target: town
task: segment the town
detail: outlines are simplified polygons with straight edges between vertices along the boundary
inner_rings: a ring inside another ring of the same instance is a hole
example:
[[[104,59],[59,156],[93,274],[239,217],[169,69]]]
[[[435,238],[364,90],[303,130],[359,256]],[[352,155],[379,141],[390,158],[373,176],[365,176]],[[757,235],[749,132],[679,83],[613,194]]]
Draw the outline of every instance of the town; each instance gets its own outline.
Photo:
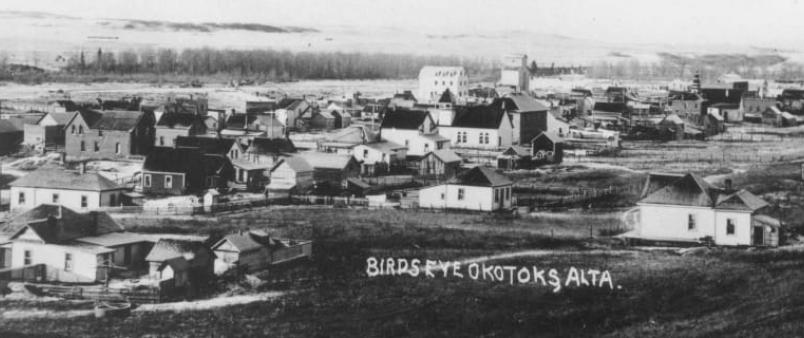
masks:
[[[519,336],[541,331],[553,336],[623,335],[630,336],[763,335],[773,331],[784,337],[802,327],[784,318],[798,317],[804,226],[804,82],[739,66],[724,72],[682,63],[677,76],[624,76],[609,65],[562,63],[512,47],[486,62],[431,58],[430,63],[416,59],[398,67],[416,67],[416,78],[347,80],[332,84],[283,73],[265,81],[241,66],[241,77],[218,83],[200,75],[185,81],[72,83],[65,81],[0,86],[0,334],[107,336],[113,327],[117,335],[356,336]],[[127,76],[122,69],[127,54],[94,47],[59,59],[55,76]],[[4,80],[48,72],[31,65],[14,65]],[[174,54],[175,64],[199,62],[205,50]],[[327,71],[357,68],[353,63],[338,64],[339,54],[328,54]]]

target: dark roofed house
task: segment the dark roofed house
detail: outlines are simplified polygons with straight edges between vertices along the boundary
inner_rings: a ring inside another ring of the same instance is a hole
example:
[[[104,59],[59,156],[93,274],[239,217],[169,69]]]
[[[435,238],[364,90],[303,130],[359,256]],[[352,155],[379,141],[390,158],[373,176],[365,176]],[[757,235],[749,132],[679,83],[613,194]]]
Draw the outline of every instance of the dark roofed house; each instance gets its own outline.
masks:
[[[65,130],[65,150],[68,156],[84,159],[97,158],[122,158],[134,155],[145,155],[153,145],[155,136],[154,125],[155,125],[153,112],[129,111],[105,111],[101,112],[88,110],[73,115]]]
[[[536,136],[539,132],[548,131],[548,114],[549,108],[528,95],[521,93],[513,93],[496,100],[491,105],[500,105],[501,109],[509,113],[511,117],[514,135],[512,142],[515,144],[526,144]]]
[[[457,107],[451,126],[439,126],[439,133],[440,135],[450,140],[455,147],[471,148],[490,148],[494,149],[507,147],[512,145],[514,134],[512,120],[509,113],[503,107],[503,101],[499,101],[490,105],[465,107]]]
[[[173,281],[171,286],[175,288],[185,288],[198,289],[214,277],[214,266],[215,254],[203,241],[168,239],[163,238],[156,243],[145,258],[149,265],[149,276],[162,282]]]
[[[422,188],[419,192],[419,207],[426,208],[461,209],[483,211],[491,211],[508,210],[514,207],[512,192],[513,181],[491,168],[483,167],[476,167],[443,184]]]
[[[638,202],[639,224],[635,234],[638,238],[656,241],[677,242],[695,242],[710,241],[716,245],[739,246],[773,246],[778,245],[778,226],[769,225],[763,221],[770,216],[758,217],[768,205],[765,201],[745,190],[736,190],[731,187],[731,181],[727,179],[725,188],[716,187],[695,174],[687,174],[662,187],[658,187],[652,192],[645,191],[648,195]]]
[[[497,158],[497,167],[505,170],[528,169],[532,167],[532,158],[531,149],[516,145],[508,148],[502,152]]]
[[[77,282],[95,282],[104,280],[116,271],[108,268],[112,265],[125,268],[138,267],[144,263],[144,254],[151,245],[146,238],[136,234],[128,233],[106,213],[93,211],[86,213],[79,213],[60,205],[42,204],[9,220],[0,226],[0,256],[11,257],[6,267],[15,268],[40,264],[44,266],[41,278],[46,281]]]
[[[156,141],[156,145],[162,147],[170,147],[174,146],[175,142],[178,137],[193,137],[198,135],[202,135],[206,133],[206,128],[205,117],[200,115],[187,113],[178,113],[169,112],[162,114],[155,127]]]
[[[113,206],[119,206],[124,203],[123,193],[127,188],[114,182],[95,172],[87,172],[83,169],[76,171],[58,169],[40,168],[10,183],[11,210],[25,210],[33,208],[42,203],[49,203],[61,205],[78,210],[87,210]]]
[[[250,146],[245,151],[245,155],[231,161],[234,168],[234,179],[231,185],[234,189],[253,191],[260,191],[264,190],[269,181],[270,170],[276,165],[281,158],[284,158],[296,153],[297,149],[291,140],[286,138],[254,138]]]
[[[197,148],[204,154],[212,155],[211,154],[226,156],[233,160],[236,159],[243,154],[243,150],[235,140],[231,139],[212,137],[185,137],[181,136],[177,138],[175,143],[176,147],[191,148]],[[233,151],[237,153],[236,156]]]
[[[419,162],[419,174],[423,176],[427,175],[440,177],[441,178],[453,178],[457,173],[463,160],[463,159],[450,149],[434,150],[426,155]]]
[[[160,195],[164,194],[177,195],[211,189],[226,187],[234,174],[231,162],[226,156],[214,154],[204,154],[197,148],[178,148],[156,147],[147,156],[143,165],[141,184],[142,192]]]
[[[437,125],[429,113],[423,110],[397,109],[389,109],[384,115],[380,130],[380,138],[382,140],[405,146],[407,149],[406,153],[408,157],[413,157],[418,158],[433,150],[443,149],[448,146],[448,140],[439,137]]]
[[[779,94],[778,100],[782,110],[798,115],[804,114],[804,89],[784,89],[780,95]]]
[[[0,155],[8,154],[15,152],[19,149],[19,145],[23,142],[24,133],[23,129],[19,128],[9,121],[8,120],[0,119]]]

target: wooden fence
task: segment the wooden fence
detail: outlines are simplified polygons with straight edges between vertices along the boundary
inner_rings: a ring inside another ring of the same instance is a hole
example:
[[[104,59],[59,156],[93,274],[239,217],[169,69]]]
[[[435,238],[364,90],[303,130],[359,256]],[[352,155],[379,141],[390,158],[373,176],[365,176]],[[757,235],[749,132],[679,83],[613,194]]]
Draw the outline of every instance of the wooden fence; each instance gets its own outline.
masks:
[[[354,206],[369,207],[369,201],[365,198],[351,197],[331,196],[309,195],[290,195],[290,202],[296,204],[309,204],[332,205]]]
[[[137,304],[150,303],[159,303],[167,300],[170,298],[165,296],[159,287],[146,287],[139,289],[115,288],[107,288],[102,286],[92,285],[75,285],[71,286],[63,285],[54,285],[47,284],[43,285],[33,285],[44,294],[69,299],[85,299],[107,301],[126,301]]]

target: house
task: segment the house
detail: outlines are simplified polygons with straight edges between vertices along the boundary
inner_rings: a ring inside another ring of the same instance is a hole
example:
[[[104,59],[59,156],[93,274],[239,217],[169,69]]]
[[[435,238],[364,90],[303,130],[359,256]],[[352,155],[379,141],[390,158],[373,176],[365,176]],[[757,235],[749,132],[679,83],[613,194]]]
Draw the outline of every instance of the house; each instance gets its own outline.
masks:
[[[465,148],[476,148],[497,149],[511,146],[514,138],[514,132],[512,122],[509,114],[504,110],[502,101],[483,106],[462,107],[456,110],[456,114],[451,126],[441,126],[438,130],[440,135],[452,141],[453,146]]]
[[[694,174],[687,174],[668,185],[651,193],[638,202],[639,225],[635,233],[638,238],[647,240],[667,242],[698,242],[710,240],[716,245],[739,246],[773,246],[778,245],[779,223],[768,216],[761,216],[760,212],[768,205],[765,201],[745,190],[732,189],[730,180],[727,179],[725,188],[716,187]]]
[[[141,178],[141,188],[144,193],[160,195],[178,195],[210,189],[224,188],[233,177],[234,173],[230,160],[224,156],[212,154],[204,154],[197,148],[179,148],[155,147],[146,157],[143,167]]]
[[[219,133],[221,137],[235,139],[242,145],[247,146],[252,142],[254,138],[261,137],[265,137],[269,133],[283,136],[285,131],[285,126],[280,123],[268,115],[263,116],[268,116],[267,120],[257,123],[259,115],[253,114],[248,115],[244,114],[233,114],[228,117],[226,121],[226,126]],[[262,130],[258,128],[262,125]]]
[[[396,108],[401,108],[412,109],[418,102],[418,101],[411,91],[406,91],[394,94],[390,100],[388,106]]]
[[[65,282],[94,282],[103,281],[116,272],[114,268],[125,269],[133,269],[143,265],[145,254],[150,248],[151,244],[145,237],[132,233],[128,233],[106,213],[94,211],[79,213],[60,205],[42,204],[9,220],[0,226],[0,256],[8,258],[6,267],[18,268],[40,264],[46,266],[43,280]]]
[[[506,170],[527,169],[531,168],[532,150],[521,146],[514,145],[508,148],[501,153],[497,158],[497,167]]]
[[[301,191],[305,191],[314,185],[314,168],[301,157],[297,156],[282,157],[270,170],[270,182],[268,186],[269,191],[288,191],[292,190]]]
[[[720,116],[724,122],[742,122],[744,118],[743,112],[740,108],[740,104],[728,103],[717,103],[711,105],[707,107],[707,113]]]
[[[428,110],[437,125],[442,126],[447,126],[451,125],[455,114],[456,97],[448,88],[442,94],[436,105]]]
[[[236,160],[232,160],[232,164],[234,168],[234,180],[231,187],[242,190],[256,191],[263,190],[268,183],[271,169],[277,164],[280,159],[294,154],[298,151],[291,140],[286,138],[255,138],[246,150],[245,155]]]
[[[186,137],[180,136],[175,141],[175,146],[178,148],[196,148],[200,150],[202,154],[209,155],[219,155],[228,157],[232,161],[236,160],[245,155],[245,151],[241,145],[233,139],[220,138],[216,137]]]
[[[777,99],[780,105],[782,110],[790,112],[796,114],[800,114],[804,113],[804,89],[784,89]]]
[[[255,231],[241,231],[224,237],[211,247],[216,256],[215,265],[215,274],[221,274],[228,270],[235,269],[245,272],[252,272],[267,268],[273,265],[303,258],[310,258],[312,254],[312,242],[304,241],[283,240],[270,237],[266,233]]]
[[[685,119],[692,118],[696,118],[701,115],[703,102],[704,102],[703,98],[698,94],[689,92],[670,92],[668,96],[668,102],[667,109],[671,113],[673,113]]]
[[[25,124],[24,129],[24,144],[35,147],[58,146],[64,146],[65,142],[65,127],[74,113],[60,112],[52,112],[42,116],[35,124]]]
[[[78,172],[59,169],[40,168],[10,183],[10,194],[11,198],[10,209],[14,211],[31,209],[41,204],[49,204],[60,205],[77,210],[90,210],[104,207],[119,206],[124,203],[123,193],[128,189],[108,179],[97,173],[86,173],[83,164]]]
[[[463,159],[450,149],[434,150],[425,155],[419,162],[418,173],[423,176],[428,175],[442,177],[454,177],[457,173],[463,160]]]
[[[353,156],[361,164],[361,174],[366,175],[372,175],[380,173],[386,173],[390,171],[392,167],[403,167],[406,156],[407,148],[401,145],[390,142],[376,142],[374,143],[361,144],[353,147]]]
[[[345,188],[347,185],[347,179],[360,176],[361,166],[353,156],[349,155],[342,155],[326,153],[310,152],[304,152],[297,155],[308,163],[313,169],[313,177],[316,185],[329,187],[331,188],[340,186]]]
[[[740,104],[739,108],[744,120],[747,121],[751,120],[753,121],[757,120],[761,120],[761,116],[764,111],[769,108],[777,105],[777,100],[774,98],[752,97],[743,97]]]
[[[253,118],[253,122],[249,122],[248,130],[264,132],[264,137],[273,138],[279,138],[284,137],[287,131],[286,126],[278,120],[274,114],[261,114],[259,115],[255,115],[249,119]]]
[[[566,147],[566,140],[564,134],[553,132],[542,132],[535,137],[531,142],[532,160],[537,164],[546,164],[561,163],[563,159],[564,151]]]
[[[145,258],[149,268],[148,277],[162,282],[169,281],[172,288],[198,288],[214,277],[214,268],[215,254],[203,241],[171,239],[163,238],[156,242]]]
[[[15,152],[19,149],[19,145],[23,142],[24,136],[24,131],[9,121],[4,119],[0,119],[0,155],[3,155]]]
[[[527,94],[519,93],[513,93],[494,101],[491,105],[500,105],[501,110],[508,112],[511,117],[513,132],[512,144],[526,144],[536,136],[539,132],[548,131],[548,114],[549,108]]]
[[[456,95],[458,103],[463,104],[468,96],[468,74],[462,67],[426,66],[421,69],[418,77],[419,83],[418,89],[419,93],[418,98],[421,103],[435,103],[440,97],[444,91],[448,89]]]
[[[321,141],[317,142],[317,149],[322,152],[326,152],[342,154],[352,154],[356,146],[377,142],[378,140],[378,132],[372,131],[370,127],[361,125],[353,125],[336,132],[327,134]]]
[[[660,121],[657,126],[659,132],[665,139],[674,140],[683,140],[686,135],[685,122],[676,114],[669,114]]]
[[[304,99],[298,98],[285,98],[279,102],[279,108],[274,111],[273,115],[287,128],[294,129],[296,124],[296,119],[313,109],[312,105]]]
[[[405,146],[407,149],[407,157],[420,157],[433,150],[437,150],[444,149],[449,147],[449,140],[438,134],[438,129],[433,119],[427,111],[419,110],[411,110],[398,108],[388,110],[383,119],[380,130],[380,139]]]
[[[314,113],[310,121],[309,128],[316,130],[329,130],[336,129],[336,115],[332,112],[325,110]]]
[[[419,190],[419,208],[460,209],[482,211],[495,211],[512,209],[513,205],[512,188],[513,182],[493,169],[485,167],[476,167],[443,184],[423,188]]]
[[[66,126],[65,139],[65,151],[68,156],[80,158],[123,158],[135,155],[146,155],[153,145],[155,134],[153,113],[136,111],[105,111],[101,112],[89,110],[85,110],[73,115]]]
[[[173,147],[175,143],[176,138],[181,137],[193,137],[205,134],[207,130],[207,127],[203,116],[189,113],[180,113],[168,112],[161,115],[155,126],[155,134],[156,136],[155,145],[161,147]]]

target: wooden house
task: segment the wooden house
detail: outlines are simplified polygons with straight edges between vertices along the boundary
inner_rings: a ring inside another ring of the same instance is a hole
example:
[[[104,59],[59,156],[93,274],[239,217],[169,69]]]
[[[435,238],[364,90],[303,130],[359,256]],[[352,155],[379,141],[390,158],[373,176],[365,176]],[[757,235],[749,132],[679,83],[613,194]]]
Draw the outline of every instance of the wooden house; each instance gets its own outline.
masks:
[[[419,192],[418,205],[422,208],[453,209],[460,209],[482,211],[492,211],[509,210],[514,206],[512,192],[513,182],[493,169],[484,167],[476,167],[443,184],[421,188]]]
[[[225,156],[210,154],[204,154],[197,148],[177,148],[155,147],[147,156],[143,165],[141,188],[144,193],[159,195],[178,195],[210,189],[217,189],[226,187],[229,181],[233,179],[234,173],[230,160]]]
[[[564,151],[566,145],[566,141],[563,135],[555,132],[541,132],[531,142],[532,160],[536,165],[541,164],[549,164],[560,163],[563,161]]]
[[[155,126],[155,145],[161,147],[173,147],[178,137],[193,137],[205,134],[207,130],[204,116],[190,113],[181,113],[167,112],[161,115]]]
[[[212,246],[215,256],[215,274],[221,274],[234,268],[240,272],[255,272],[277,264],[303,258],[310,258],[312,254],[312,243],[308,241],[302,241],[284,240],[270,237],[266,233],[255,231],[241,231],[224,237]]]
[[[163,238],[156,242],[145,258],[149,268],[149,277],[164,282],[169,282],[172,288],[191,288],[196,289],[202,286],[214,277],[214,266],[215,254],[203,241],[168,239]]]
[[[77,210],[90,210],[104,207],[119,206],[124,203],[124,192],[128,189],[112,181],[97,173],[91,173],[85,172],[85,166],[83,163],[78,171],[70,171],[59,169],[40,168],[10,183],[11,210],[15,211],[32,209],[43,203],[60,205]]]
[[[418,173],[423,176],[435,176],[443,178],[450,178],[456,176],[463,161],[463,159],[453,151],[448,149],[439,150],[433,151],[425,155],[419,162]]]
[[[511,146],[502,152],[497,158],[497,167],[505,170],[528,169],[532,167],[532,153],[530,149],[520,146]]]
[[[85,110],[74,114],[66,126],[65,137],[65,151],[68,156],[80,158],[124,158],[133,155],[146,155],[153,146],[155,135],[154,126],[155,122],[153,113],[136,111],[102,111]]]

